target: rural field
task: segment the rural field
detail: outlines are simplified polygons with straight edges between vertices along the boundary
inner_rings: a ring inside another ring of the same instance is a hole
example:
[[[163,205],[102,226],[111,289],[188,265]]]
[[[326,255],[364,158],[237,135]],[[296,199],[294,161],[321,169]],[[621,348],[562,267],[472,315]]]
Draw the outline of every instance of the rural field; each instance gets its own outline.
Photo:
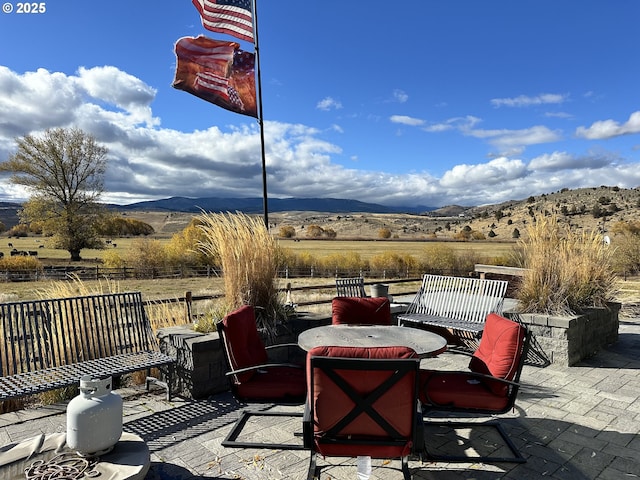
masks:
[[[434,235],[434,231],[450,222],[453,231],[460,229],[462,224],[470,224],[474,230],[481,230],[491,223],[487,220],[462,218],[453,213],[449,216],[429,216],[402,214],[334,214],[314,212],[278,212],[270,214],[270,231],[276,236],[282,226],[293,226],[296,233],[293,239],[278,239],[281,246],[297,254],[306,253],[318,258],[356,253],[365,261],[386,252],[422,257],[439,244],[443,244],[461,254],[469,251],[481,263],[490,263],[493,258],[508,258],[518,243],[508,233],[514,224],[507,227],[507,223],[503,218],[494,228],[498,233],[497,237],[464,242],[452,240],[441,233]],[[141,290],[147,299],[181,298],[187,290],[196,295],[208,295],[221,293],[223,284],[221,278],[174,278],[172,279],[134,280],[119,281],[117,286],[109,286],[103,281],[96,282],[95,289]],[[36,237],[9,238],[6,234],[0,237],[0,252],[9,257],[12,248],[29,252],[36,252],[39,259],[46,265],[78,265],[69,261],[68,252],[50,248],[46,238]],[[155,233],[149,237],[167,243],[173,234],[182,231],[197,214],[178,212],[134,211],[125,213],[127,217],[143,221],[153,226]],[[124,257],[137,238],[113,238],[105,250],[83,250],[81,264],[90,268],[100,264],[102,256],[109,250],[115,251]],[[47,281],[0,283],[0,293],[20,298],[33,298],[35,291],[49,286]],[[620,302],[631,304],[640,304],[640,283],[634,279],[620,279]],[[333,278],[295,278],[281,281],[283,287],[288,281],[295,287],[310,285],[333,285]],[[309,225],[317,225],[337,232],[336,239],[313,239],[306,236],[306,230]],[[512,205],[513,214],[511,218],[525,230],[524,219],[525,214]],[[383,240],[378,237],[381,228],[390,228],[393,239]],[[586,221],[589,215],[572,218]],[[553,194],[548,200],[559,201]],[[583,228],[597,228],[596,224],[588,226]]]

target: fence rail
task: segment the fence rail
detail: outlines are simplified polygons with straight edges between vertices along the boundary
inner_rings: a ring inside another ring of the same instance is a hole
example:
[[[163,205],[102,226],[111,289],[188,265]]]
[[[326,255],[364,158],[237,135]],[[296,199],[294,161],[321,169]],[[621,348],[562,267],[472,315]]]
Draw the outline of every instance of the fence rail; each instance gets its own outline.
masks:
[[[174,278],[192,278],[199,277],[203,278],[222,277],[222,272],[219,268],[211,266],[186,266],[170,268],[140,268],[126,267],[110,268],[98,266],[50,266],[38,269],[10,270],[0,270],[0,282],[56,281],[61,280],[68,280],[77,278],[84,281],[91,280],[161,279]],[[423,271],[404,269],[361,269],[323,268],[313,266],[309,267],[285,267],[278,272],[278,277],[283,279],[298,278],[330,278],[352,276],[359,276],[383,279],[410,278],[422,275]],[[461,274],[466,275],[470,272],[456,272],[449,270],[432,273],[445,274]]]

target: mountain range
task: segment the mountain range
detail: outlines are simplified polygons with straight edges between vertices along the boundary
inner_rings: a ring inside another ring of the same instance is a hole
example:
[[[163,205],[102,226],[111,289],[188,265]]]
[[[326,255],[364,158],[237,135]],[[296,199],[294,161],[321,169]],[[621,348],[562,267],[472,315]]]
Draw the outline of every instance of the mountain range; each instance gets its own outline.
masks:
[[[221,212],[232,212],[239,211],[249,214],[263,213],[263,201],[262,197],[248,198],[226,198],[212,197],[202,198],[172,197],[164,199],[138,202],[124,205],[112,204],[107,205],[110,209],[120,211],[139,211],[144,210],[174,212],[197,213],[202,211]],[[415,214],[434,210],[435,207],[419,206],[393,207],[347,199],[327,198],[268,198],[268,212],[309,211],[332,213],[350,213],[354,212],[369,213],[410,213]],[[0,220],[7,229],[17,224],[19,220],[17,214],[22,204],[9,202],[0,202]]]
[[[348,213],[352,212],[373,213],[421,213],[435,209],[435,207],[419,206],[409,206],[393,207],[347,199],[327,198],[268,198],[268,212],[300,211],[312,211],[332,213]],[[253,214],[263,212],[263,199],[259,197],[251,198],[224,198],[214,197],[202,198],[172,197],[165,199],[139,202],[126,205],[114,206],[120,210],[160,210],[198,213],[202,210],[215,212],[232,211],[240,211]]]

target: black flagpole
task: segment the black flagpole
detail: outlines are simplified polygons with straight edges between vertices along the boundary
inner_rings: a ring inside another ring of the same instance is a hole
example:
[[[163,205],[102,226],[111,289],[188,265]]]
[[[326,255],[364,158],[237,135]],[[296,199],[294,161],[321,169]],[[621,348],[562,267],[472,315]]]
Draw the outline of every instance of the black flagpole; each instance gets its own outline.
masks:
[[[257,105],[258,121],[260,130],[261,148],[262,175],[263,193],[263,211],[265,227],[269,230],[268,209],[267,180],[264,130],[261,87],[261,74],[259,56],[258,27],[257,22],[257,0],[252,0],[253,22],[254,45],[255,55],[255,63],[257,74]]]

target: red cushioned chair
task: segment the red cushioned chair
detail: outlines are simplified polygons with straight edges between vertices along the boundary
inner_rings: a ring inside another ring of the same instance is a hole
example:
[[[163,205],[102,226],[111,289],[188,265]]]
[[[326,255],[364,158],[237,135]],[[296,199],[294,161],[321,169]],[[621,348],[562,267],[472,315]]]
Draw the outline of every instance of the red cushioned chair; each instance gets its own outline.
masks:
[[[322,346],[310,350],[307,357],[308,399],[305,409],[303,424],[304,445],[311,450],[308,480],[320,479],[320,473],[317,463],[317,455],[343,457],[369,456],[373,458],[400,458],[405,479],[411,479],[408,467],[408,455],[422,449],[422,427],[417,398],[419,359],[414,350],[408,347],[379,347],[375,348]]]
[[[306,374],[303,364],[269,362],[268,350],[287,347],[299,348],[297,344],[280,344],[266,347],[258,334],[255,318],[255,309],[251,306],[243,306],[224,317],[217,327],[225,352],[225,356],[229,370],[227,374],[233,395],[242,402],[271,403],[301,405],[306,400]],[[238,442],[236,439],[250,416],[301,416],[291,413],[244,411],[223,443],[224,446],[240,447],[283,448],[303,449],[302,445],[290,445]]]
[[[529,344],[530,334],[523,325],[492,313],[486,317],[484,331],[477,349],[472,355],[469,365],[469,371],[441,371],[421,370],[421,384],[419,396],[426,416],[431,412],[442,411],[484,415],[505,413],[513,408],[519,388],[519,380]],[[494,426],[513,453],[514,457],[491,457],[447,456],[430,454],[425,447],[425,452],[428,458],[437,460],[458,461],[480,460],[488,462],[511,462],[522,463],[526,461],[497,421],[480,423],[440,422],[429,422],[429,425],[444,425],[454,428],[481,426]]]
[[[384,325],[392,325],[390,305],[388,298],[384,297],[335,297],[332,301],[332,325],[347,324]]]

